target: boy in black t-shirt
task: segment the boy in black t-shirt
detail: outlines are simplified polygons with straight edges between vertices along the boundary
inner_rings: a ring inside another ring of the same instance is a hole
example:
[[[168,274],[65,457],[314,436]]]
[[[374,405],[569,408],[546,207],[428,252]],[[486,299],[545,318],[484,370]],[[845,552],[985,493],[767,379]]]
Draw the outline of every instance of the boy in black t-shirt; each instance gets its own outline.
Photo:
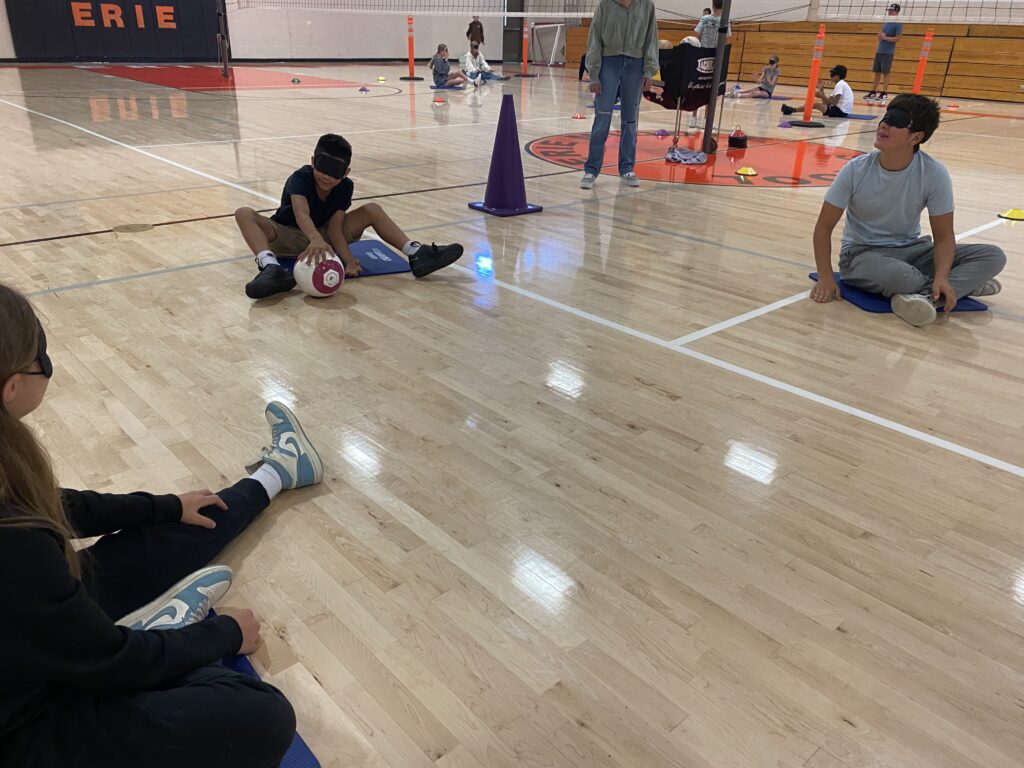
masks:
[[[245,286],[246,295],[257,300],[295,288],[295,280],[279,263],[277,256],[299,258],[318,264],[333,253],[343,261],[347,276],[354,277],[360,273],[360,265],[349,251],[348,244],[359,240],[366,229],[372,227],[385,242],[401,251],[408,258],[415,278],[423,277],[456,261],[464,253],[461,245],[424,245],[409,239],[377,203],[371,203],[349,211],[355,184],[348,178],[352,154],[351,145],[338,134],[324,134],[318,141],[310,164],[293,172],[285,184],[279,209],[268,219],[247,206],[235,211],[235,218],[243,237],[255,256],[260,273]]]

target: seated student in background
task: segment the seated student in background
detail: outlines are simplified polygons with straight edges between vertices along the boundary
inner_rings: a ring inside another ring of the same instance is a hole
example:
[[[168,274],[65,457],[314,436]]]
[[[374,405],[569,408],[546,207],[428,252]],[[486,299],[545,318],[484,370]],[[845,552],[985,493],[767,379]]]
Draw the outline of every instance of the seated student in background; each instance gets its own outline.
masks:
[[[500,76],[494,73],[480,51],[480,43],[470,42],[470,49],[460,60],[460,64],[464,73],[474,85],[479,85],[483,82],[494,80],[510,80],[509,76]]]
[[[448,47],[443,43],[438,45],[437,52],[430,60],[428,65],[432,73],[435,87],[448,87],[464,85],[468,81],[468,77],[462,72],[451,72]]]
[[[735,91],[731,94],[733,98],[770,98],[773,93],[781,71],[778,66],[779,58],[777,55],[771,55],[768,61],[768,65],[762,69],[757,85],[749,89],[739,91]]]
[[[832,92],[830,96],[825,96],[823,83],[818,83],[817,94],[817,100],[813,107],[827,117],[843,118],[847,117],[852,113],[854,102],[854,93],[845,79],[848,73],[847,68],[840,64],[833,67],[830,71],[830,76],[832,83]],[[786,104],[781,104],[781,111],[788,116],[799,110]]]
[[[27,299],[0,283],[0,646],[0,768],[50,767],[159,768],[271,768],[278,765],[294,737],[295,717],[288,700],[272,686],[219,665],[224,655],[253,653],[260,641],[259,624],[250,610],[222,609],[215,619],[202,620],[230,585],[231,571],[225,566],[204,567],[260,514],[281,490],[320,483],[323,465],[291,412],[277,402],[266,406],[274,443],[263,452],[252,475],[215,495],[206,489],[179,495],[119,495],[59,489],[47,454],[23,419],[42,403],[53,371],[44,331]],[[72,546],[72,538],[102,536],[80,553]]]
[[[936,305],[950,312],[960,296],[990,296],[1002,290],[996,277],[1006,264],[1006,256],[998,246],[983,244],[956,244],[954,232],[954,199],[951,179],[946,167],[919,149],[939,126],[940,107],[936,100],[920,95],[900,94],[891,101],[876,130],[875,152],[854,158],[843,167],[827,193],[814,230],[813,245],[819,278],[810,295],[818,303],[842,298],[833,276],[830,235],[845,211],[846,217],[839,259],[839,272],[844,283],[891,298],[892,311],[911,325],[924,326],[936,320]],[[920,218],[927,208],[933,237],[921,237]]]
[[[342,136],[327,133],[319,138],[310,164],[295,171],[286,181],[278,210],[268,219],[249,207],[238,208],[234,217],[244,239],[256,258],[259,274],[245,286],[246,295],[256,300],[294,289],[295,279],[278,261],[277,256],[306,259],[317,263],[334,253],[343,261],[347,276],[357,276],[362,269],[347,245],[358,241],[366,229],[372,227],[380,238],[403,253],[409,261],[414,277],[423,277],[456,261],[464,253],[461,245],[425,245],[409,239],[378,204],[371,203],[349,211],[355,184],[348,178],[352,156],[352,146]]]

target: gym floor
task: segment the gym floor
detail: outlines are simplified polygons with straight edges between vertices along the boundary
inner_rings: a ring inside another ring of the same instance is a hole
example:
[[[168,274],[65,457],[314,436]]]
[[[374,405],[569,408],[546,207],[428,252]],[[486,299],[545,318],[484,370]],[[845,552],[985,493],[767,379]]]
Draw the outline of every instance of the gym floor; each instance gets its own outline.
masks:
[[[224,557],[238,575],[225,604],[252,607],[266,623],[255,666],[294,701],[301,733],[326,768],[862,767],[1020,767],[1024,748],[1024,401],[1024,228],[996,216],[1024,204],[1024,118],[1013,104],[944,101],[943,123],[926,148],[953,173],[957,232],[970,241],[1000,244],[1010,259],[988,313],[958,313],[922,330],[842,303],[820,306],[808,300],[812,227],[831,173],[872,145],[875,121],[832,121],[822,130],[781,129],[778,102],[725,100],[721,126],[753,137],[745,155],[719,153],[710,175],[664,165],[674,113],[643,104],[639,191],[603,175],[592,193],[578,189],[590,94],[567,70],[444,94],[398,80],[402,66],[293,64],[237,68],[227,88],[214,67],[2,67],[0,109],[4,119],[0,235],[6,281],[31,295],[45,322],[57,373],[34,420],[66,486],[174,492],[231,484],[267,438],[263,404],[280,398],[298,414],[329,466],[323,486],[283,495]],[[241,290],[256,269],[232,220],[236,207],[274,208],[287,174],[308,161],[318,134],[339,131],[353,142],[356,203],[379,202],[414,239],[466,245],[459,265],[419,281],[406,274],[353,281],[327,301],[292,294],[253,304]],[[466,203],[483,199],[503,92],[514,95],[528,198],[545,212],[502,220],[471,211]],[[760,172],[749,185],[733,173],[739,164]]]

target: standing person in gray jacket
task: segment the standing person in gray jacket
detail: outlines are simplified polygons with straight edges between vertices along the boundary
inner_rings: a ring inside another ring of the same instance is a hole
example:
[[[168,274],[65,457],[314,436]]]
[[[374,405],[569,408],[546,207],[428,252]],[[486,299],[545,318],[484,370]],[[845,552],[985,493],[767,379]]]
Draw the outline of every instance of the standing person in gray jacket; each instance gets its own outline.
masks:
[[[618,170],[622,180],[631,187],[639,187],[639,180],[634,172],[639,105],[642,92],[650,88],[653,76],[659,69],[657,25],[653,0],[600,0],[590,26],[586,64],[590,74],[590,89],[596,96],[595,119],[592,127],[588,157],[580,185],[581,189],[591,189],[602,167],[605,146],[611,125],[612,112],[617,92],[621,100]]]

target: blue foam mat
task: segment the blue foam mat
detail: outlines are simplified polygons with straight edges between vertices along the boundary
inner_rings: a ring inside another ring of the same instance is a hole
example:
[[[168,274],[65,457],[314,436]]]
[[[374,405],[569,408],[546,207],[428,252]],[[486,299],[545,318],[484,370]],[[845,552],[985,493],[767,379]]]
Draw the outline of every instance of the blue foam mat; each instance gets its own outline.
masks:
[[[279,768],[321,768],[320,763],[297,732],[292,743],[280,764]],[[258,679],[261,678],[247,657],[239,655],[225,657],[222,661],[224,666],[237,673]],[[216,616],[216,612],[211,610],[208,617]]]
[[[838,119],[844,119],[867,120],[876,120],[882,116],[879,114],[864,114],[850,113],[844,118],[835,118]]]
[[[320,763],[297,732],[292,743],[280,764],[279,768],[320,768]],[[246,656],[230,656],[223,659],[224,666],[238,673],[259,679],[259,675]]]
[[[464,90],[464,86],[441,86],[431,85],[429,89],[436,90]]]
[[[359,275],[348,279],[403,273],[412,271],[408,261],[384,243],[374,240],[361,240],[354,243],[349,244],[349,250],[362,266],[362,270]],[[293,271],[296,259],[291,258],[279,257],[280,264],[289,272]]]
[[[844,300],[866,311],[874,313],[892,313],[890,299],[879,294],[875,294],[846,284],[840,279],[840,274],[836,271],[834,278]],[[986,311],[989,307],[982,302],[970,297],[961,297],[954,308],[954,312]],[[814,281],[818,281],[818,272],[813,272],[808,275]]]

